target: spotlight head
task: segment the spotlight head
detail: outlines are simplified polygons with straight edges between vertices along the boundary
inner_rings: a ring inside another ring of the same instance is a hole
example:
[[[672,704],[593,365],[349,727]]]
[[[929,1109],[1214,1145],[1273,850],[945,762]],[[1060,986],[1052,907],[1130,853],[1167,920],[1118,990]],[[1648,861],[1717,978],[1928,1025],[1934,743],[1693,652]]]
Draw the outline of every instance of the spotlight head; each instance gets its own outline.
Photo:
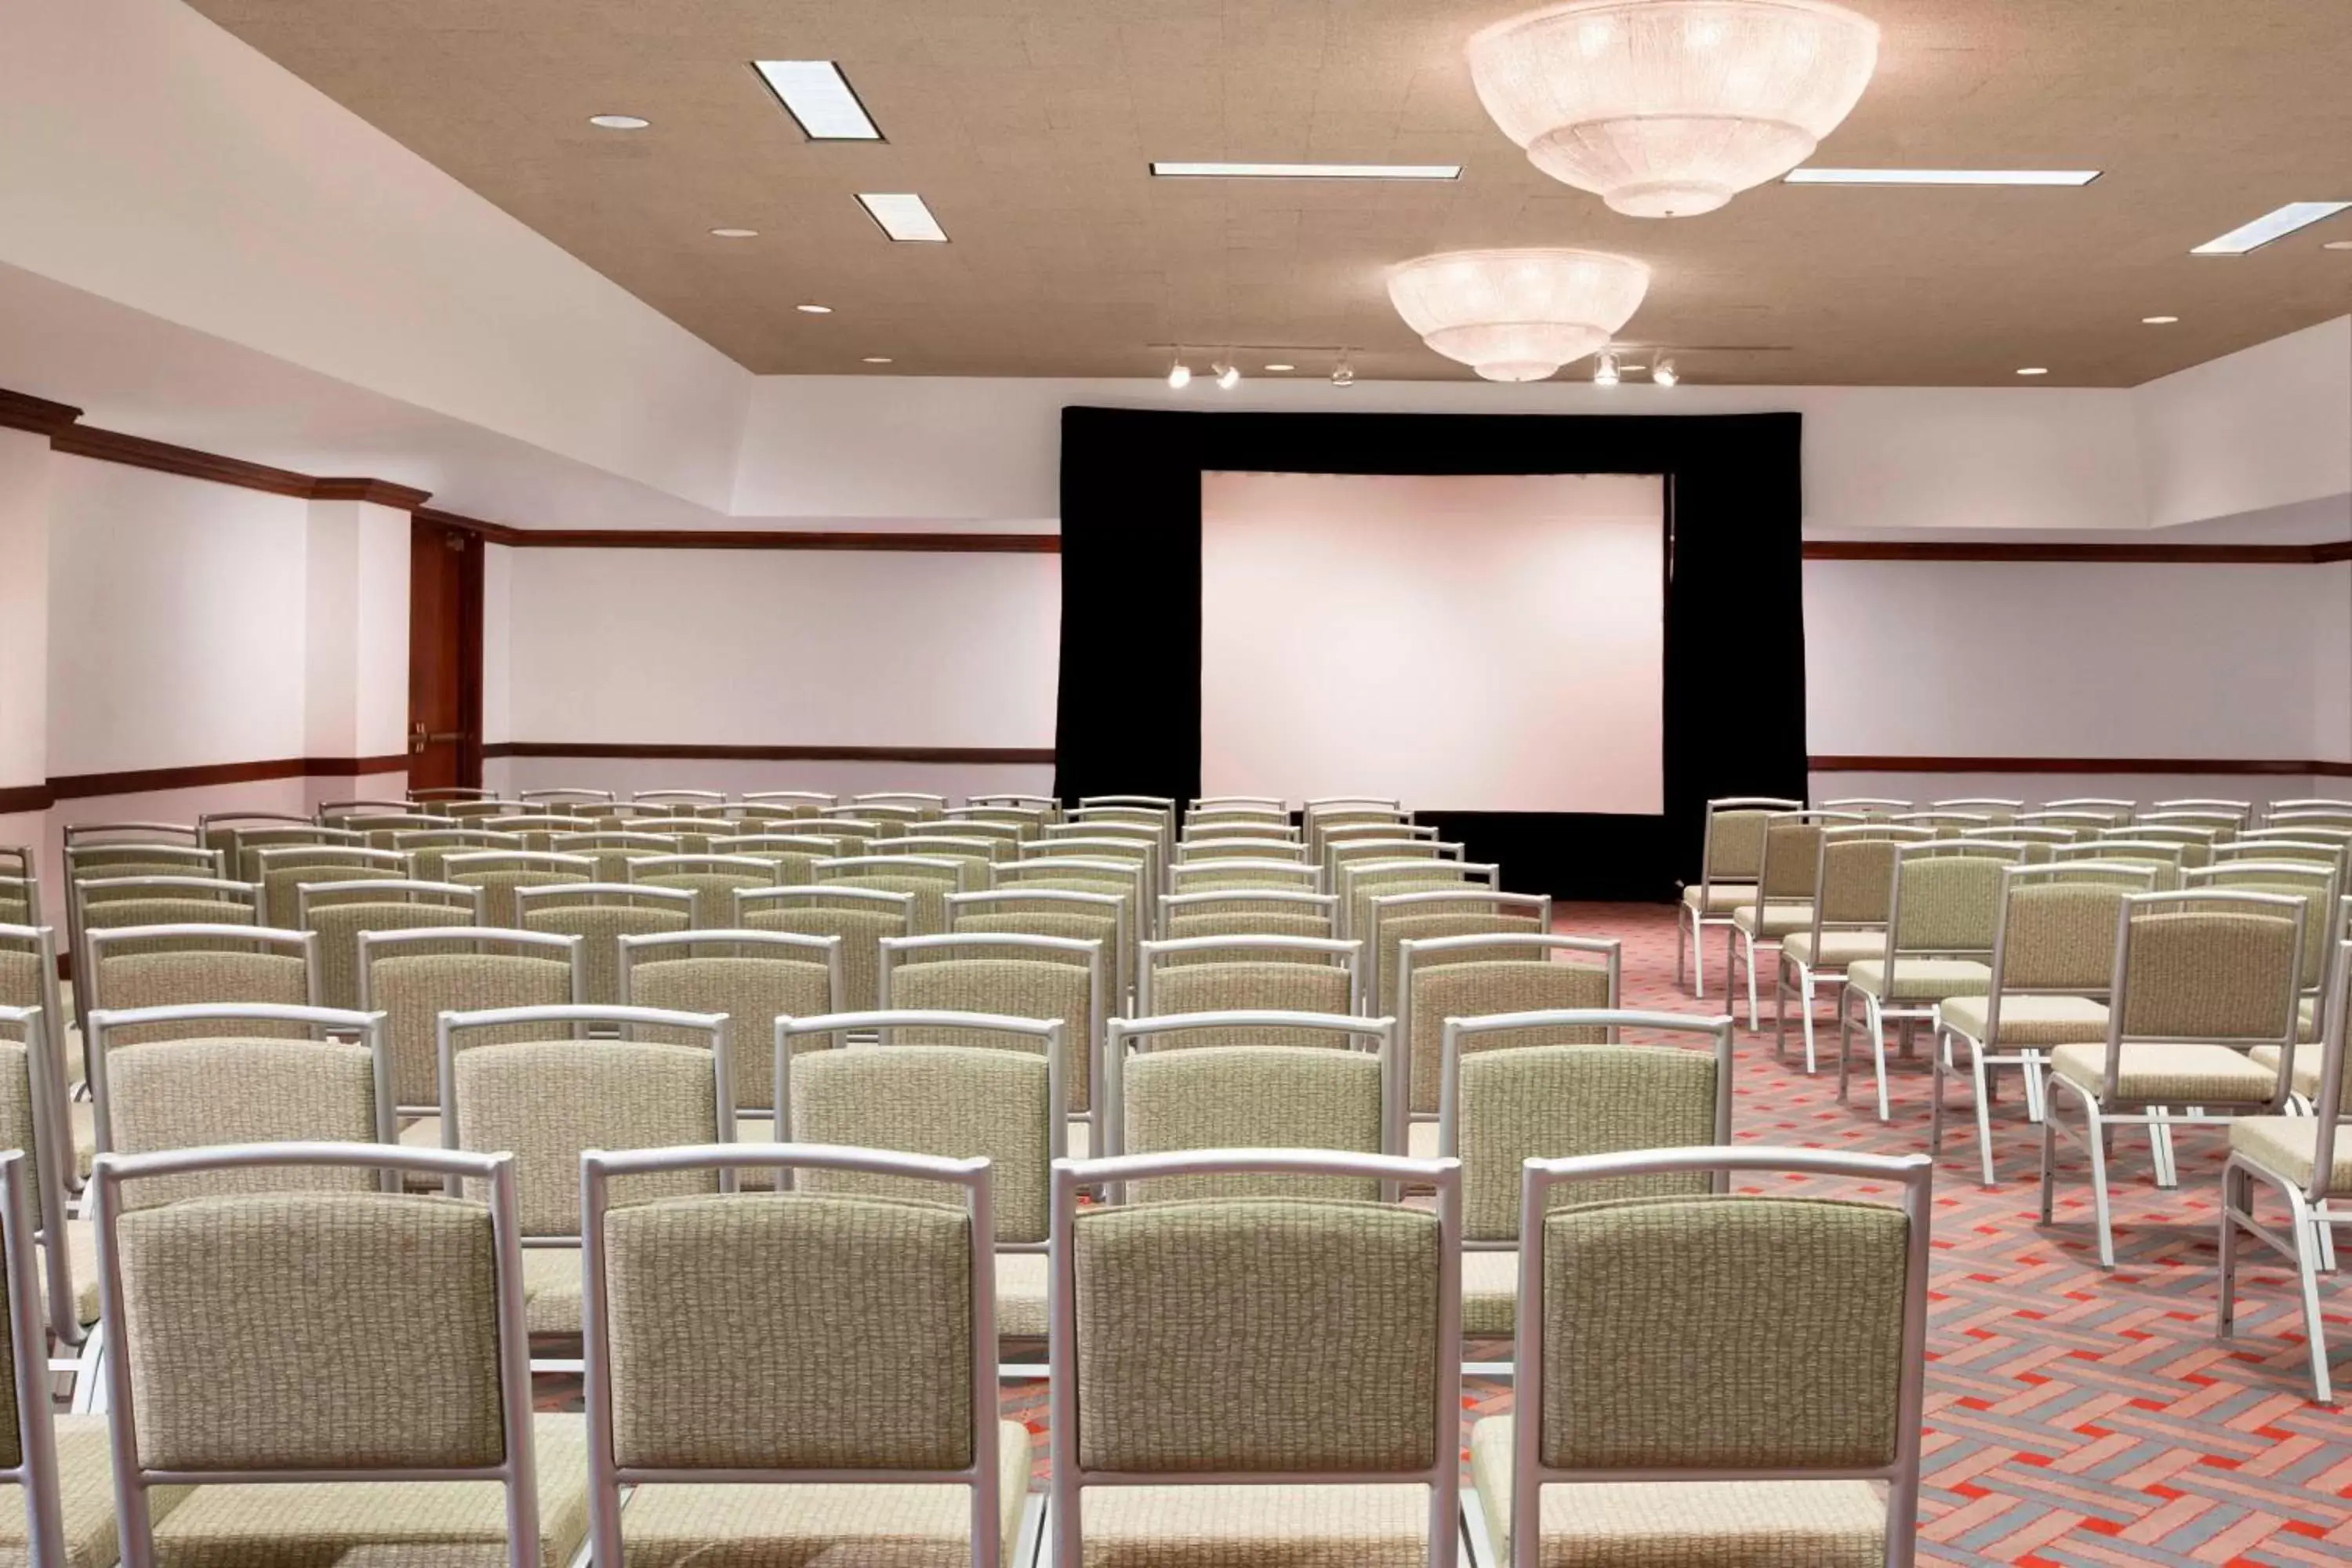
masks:
[[[1618,357],[1614,352],[1603,352],[1596,361],[1592,379],[1596,384],[1612,386],[1620,384],[1621,374]]]
[[[1330,377],[1332,384],[1339,387],[1347,387],[1354,384],[1356,377],[1349,357],[1343,352],[1338,358]]]
[[[1186,363],[1180,357],[1171,365],[1167,375],[1167,382],[1171,388],[1181,390],[1189,384],[1192,374]]]
[[[1679,378],[1678,372],[1672,359],[1661,359],[1655,362],[1652,371],[1653,384],[1670,388],[1678,384]]]
[[[1242,378],[1242,374],[1237,364],[1229,358],[1217,371],[1216,384],[1223,390],[1231,390],[1237,385]]]

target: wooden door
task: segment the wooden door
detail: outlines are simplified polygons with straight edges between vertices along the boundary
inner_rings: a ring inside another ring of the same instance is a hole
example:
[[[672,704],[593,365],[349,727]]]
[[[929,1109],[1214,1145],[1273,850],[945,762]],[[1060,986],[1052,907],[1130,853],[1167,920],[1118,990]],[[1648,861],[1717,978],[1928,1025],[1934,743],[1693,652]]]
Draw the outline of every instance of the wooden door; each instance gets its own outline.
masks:
[[[417,517],[412,522],[410,689],[408,746],[410,788],[479,787],[481,781],[481,653],[483,588],[483,544],[477,534]]]

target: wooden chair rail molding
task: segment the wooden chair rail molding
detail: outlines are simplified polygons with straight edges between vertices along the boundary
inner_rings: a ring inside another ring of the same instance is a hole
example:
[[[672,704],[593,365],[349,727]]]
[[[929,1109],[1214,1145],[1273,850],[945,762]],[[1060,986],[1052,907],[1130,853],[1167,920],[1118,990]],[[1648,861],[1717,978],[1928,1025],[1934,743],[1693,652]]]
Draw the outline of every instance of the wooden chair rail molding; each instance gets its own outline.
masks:
[[[0,388],[0,426],[47,436],[55,449],[74,455],[303,499],[363,500],[414,512],[430,521],[479,534],[487,542],[522,548],[683,549],[1059,553],[1059,535],[1033,533],[888,532],[786,530],[554,530],[520,528],[430,508],[426,491],[373,478],[317,477],[81,425],[82,410],[66,404]],[[1921,541],[1811,541],[1802,545],[1803,559],[1820,561],[1992,562],[2209,564],[2313,564],[2352,561],[2352,541],[2301,544],[2064,543],[1928,540]]]
[[[1812,773],[1867,773],[2304,776],[2352,777],[2352,761],[2297,759],[2103,758],[1885,755],[1817,755],[1807,760]]]

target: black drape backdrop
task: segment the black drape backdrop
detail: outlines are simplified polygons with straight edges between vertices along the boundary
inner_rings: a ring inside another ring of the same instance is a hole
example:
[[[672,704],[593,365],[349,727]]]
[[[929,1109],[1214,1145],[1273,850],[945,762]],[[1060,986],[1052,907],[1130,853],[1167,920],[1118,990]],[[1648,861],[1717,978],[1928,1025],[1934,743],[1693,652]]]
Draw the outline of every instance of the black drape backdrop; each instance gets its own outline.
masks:
[[[1806,795],[1801,548],[1801,419],[1795,413],[1715,416],[1223,414],[1071,407],[1063,410],[1061,475],[1063,601],[1055,790],[1064,798],[1127,792],[1189,798],[1200,792],[1201,474],[1204,471],[1389,474],[1657,473],[1667,476],[1668,583],[1665,601],[1663,816],[1475,813],[1416,802],[1476,859],[1500,861],[1508,888],[1581,898],[1663,899],[1696,872],[1705,800],[1723,795]]]

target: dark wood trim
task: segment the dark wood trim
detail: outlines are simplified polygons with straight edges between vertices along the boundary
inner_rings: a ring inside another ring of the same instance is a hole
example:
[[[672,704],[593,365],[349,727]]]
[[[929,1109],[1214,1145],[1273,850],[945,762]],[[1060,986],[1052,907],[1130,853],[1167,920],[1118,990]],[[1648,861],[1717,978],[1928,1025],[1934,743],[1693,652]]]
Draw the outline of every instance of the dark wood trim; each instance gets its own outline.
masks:
[[[2269,776],[2286,775],[2352,776],[2352,762],[2284,759],[2144,758],[1864,755],[1811,756],[1808,766],[1814,773],[1885,772],[1890,773],[2106,774],[2133,773]]]
[[[15,786],[0,786],[0,816],[47,811],[55,798],[45,782],[39,784]]]
[[[525,531],[427,506],[414,508],[414,514],[419,521],[475,534],[488,543],[513,545],[520,540]]]
[[[57,800],[304,777],[345,778],[406,771],[405,752],[380,756],[351,758],[292,758],[51,777],[47,786]]]
[[[362,501],[413,512],[428,500],[431,492],[372,478],[321,478],[312,480],[309,495],[311,500]]]
[[[59,430],[81,417],[82,410],[70,405],[21,393],[0,389],[0,426],[52,437]]]
[[[1052,748],[666,744],[629,744],[585,742],[502,742],[485,745],[485,756],[541,757],[677,761],[887,762],[926,763],[1053,763],[1055,754]]]
[[[1809,561],[1886,561],[1965,563],[2237,564],[2311,564],[2352,560],[2352,541],[2312,544],[2244,545],[1988,542],[1944,541],[1901,542],[1808,541],[1801,547],[1802,558]]]
[[[843,551],[982,553],[1059,553],[1060,537],[1053,534],[829,531],[782,530],[680,530],[666,531],[566,531],[519,530],[509,542],[523,547],[557,548]]]
[[[75,424],[57,430],[51,437],[55,451],[305,500],[310,498],[314,481],[310,476],[132,436]]]

